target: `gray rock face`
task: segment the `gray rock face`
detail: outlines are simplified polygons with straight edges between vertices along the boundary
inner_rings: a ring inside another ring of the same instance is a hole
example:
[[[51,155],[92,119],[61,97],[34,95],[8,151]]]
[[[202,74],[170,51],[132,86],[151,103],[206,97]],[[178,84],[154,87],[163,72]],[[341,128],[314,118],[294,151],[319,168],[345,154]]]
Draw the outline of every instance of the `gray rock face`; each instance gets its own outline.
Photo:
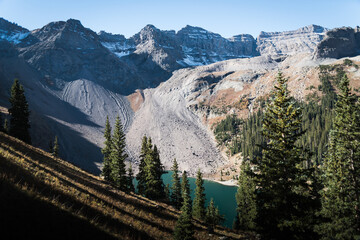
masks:
[[[315,54],[315,58],[336,58],[349,57],[357,55],[360,53],[360,28],[356,27],[355,29],[348,27],[340,28],[331,30],[327,32],[325,38],[321,41],[317,47]]]
[[[29,32],[30,31],[14,23],[10,23],[10,22],[2,18],[0,18],[0,40],[5,40],[14,44],[19,44],[21,41],[22,40],[28,36]]]
[[[292,31],[276,32],[260,32],[260,33],[257,39],[257,49],[261,55],[292,55],[300,53],[311,53],[315,50],[317,45],[323,38],[327,30],[321,26],[313,25],[309,25],[309,26]]]

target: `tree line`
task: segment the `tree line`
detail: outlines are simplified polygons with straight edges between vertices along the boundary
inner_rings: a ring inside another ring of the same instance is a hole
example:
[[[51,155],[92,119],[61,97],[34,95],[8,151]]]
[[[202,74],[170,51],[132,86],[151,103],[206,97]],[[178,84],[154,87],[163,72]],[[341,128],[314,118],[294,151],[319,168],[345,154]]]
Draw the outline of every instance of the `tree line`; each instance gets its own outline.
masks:
[[[336,96],[336,102],[331,102],[334,97],[322,100],[328,102],[323,104],[330,109],[332,103],[335,111],[326,115],[332,116],[330,127],[319,119],[314,122],[323,123],[322,129],[329,129],[329,136],[325,147],[326,151],[322,154],[311,155],[311,144],[301,144],[306,131],[304,128],[303,105],[296,102],[290,95],[287,85],[287,79],[279,72],[274,91],[263,112],[261,134],[264,140],[262,143],[257,143],[262,153],[251,157],[246,157],[242,160],[238,191],[236,195],[237,205],[237,214],[234,224],[234,229],[251,230],[261,233],[263,239],[358,239],[360,235],[360,146],[360,110],[359,97],[352,93],[349,84],[349,80],[345,74],[337,84],[339,92]]]

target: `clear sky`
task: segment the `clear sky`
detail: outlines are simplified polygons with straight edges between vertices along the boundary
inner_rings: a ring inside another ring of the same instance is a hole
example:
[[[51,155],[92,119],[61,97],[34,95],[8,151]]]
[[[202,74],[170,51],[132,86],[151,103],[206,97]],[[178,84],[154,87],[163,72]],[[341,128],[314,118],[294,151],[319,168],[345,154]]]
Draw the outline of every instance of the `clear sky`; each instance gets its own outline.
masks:
[[[330,28],[345,26],[355,27],[360,24],[360,0],[234,0],[105,0],[0,0],[0,16],[10,21],[32,30],[40,27],[52,21],[66,20],[70,18],[79,19],[83,25],[97,32],[103,30],[113,33],[120,33],[128,37],[132,36],[147,24],[152,24],[163,30],[178,30],[187,25],[198,26],[226,37],[230,37],[242,33],[250,33],[256,38],[260,31],[276,31],[293,30],[311,24],[315,24]]]

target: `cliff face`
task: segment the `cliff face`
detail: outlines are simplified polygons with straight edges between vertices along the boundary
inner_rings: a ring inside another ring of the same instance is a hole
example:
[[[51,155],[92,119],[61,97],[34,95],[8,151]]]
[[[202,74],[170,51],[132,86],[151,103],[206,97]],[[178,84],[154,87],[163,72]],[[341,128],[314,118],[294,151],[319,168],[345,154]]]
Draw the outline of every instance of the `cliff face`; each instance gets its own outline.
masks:
[[[331,30],[327,32],[325,38],[321,41],[317,47],[315,54],[315,58],[340,58],[350,56],[357,56],[360,52],[360,28],[356,27],[355,29],[348,27],[344,27],[342,28],[338,28]]]

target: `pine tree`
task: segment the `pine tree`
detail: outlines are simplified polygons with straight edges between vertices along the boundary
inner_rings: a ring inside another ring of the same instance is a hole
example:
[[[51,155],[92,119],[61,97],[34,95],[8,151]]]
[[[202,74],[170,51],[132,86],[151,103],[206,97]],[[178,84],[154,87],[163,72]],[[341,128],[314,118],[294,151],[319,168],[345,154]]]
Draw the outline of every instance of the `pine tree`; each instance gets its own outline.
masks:
[[[241,165],[241,169],[238,182],[239,186],[236,194],[237,210],[236,208],[237,213],[235,219],[234,225],[234,229],[239,230],[255,230],[255,223],[257,212],[256,207],[256,203],[255,184],[252,178],[249,173],[251,171],[249,162],[244,159]]]
[[[185,170],[182,176],[182,194],[183,200],[181,209],[181,213],[176,224],[174,231],[174,240],[190,240],[194,239],[193,234],[194,236],[194,228],[192,222],[192,218],[191,214],[192,210],[191,204],[190,189],[189,181],[188,181],[186,172]]]
[[[59,155],[59,147],[58,138],[56,135],[55,137],[53,149],[52,155],[55,157],[58,157]]]
[[[205,221],[208,226],[208,230],[212,233],[215,227],[215,226],[220,224],[225,220],[223,216],[219,213],[219,211],[218,207],[215,207],[215,204],[213,199],[212,197],[209,204],[207,207],[206,212]]]
[[[180,179],[178,175],[178,170],[179,172],[178,165],[176,159],[174,159],[172,168],[171,169],[173,173],[172,172],[172,177],[171,196],[171,203],[178,209],[180,209],[182,204],[182,193]]]
[[[164,186],[161,176],[163,173],[163,167],[160,160],[159,153],[155,144],[152,150],[151,146],[152,146],[151,142],[151,138],[148,139],[148,144],[149,150],[145,157],[145,178],[146,182],[145,186],[145,196],[151,199],[164,199],[165,197]]]
[[[206,201],[205,192],[204,194],[205,189],[203,185],[204,183],[203,178],[202,180],[202,175],[199,168],[197,175],[195,192],[195,196],[193,202],[193,217],[199,219],[199,220],[203,220],[205,216],[206,212],[205,205],[205,199]]]
[[[323,239],[358,239],[360,236],[360,158],[360,106],[358,97],[351,93],[349,86],[349,80],[345,74],[339,85],[340,91],[335,109],[335,118],[333,122],[333,127],[330,134],[328,151],[324,160],[323,168],[324,176],[324,188],[321,192],[322,198],[322,208],[320,213],[325,221],[317,226],[317,231],[322,235]]]
[[[105,127],[104,137],[105,139],[104,144],[104,148],[102,148],[103,160],[103,164],[102,173],[101,173],[105,180],[109,181],[110,179],[111,181],[111,161],[110,157],[112,146],[111,131],[111,127],[110,125],[108,115],[107,117]]]
[[[30,144],[31,142],[29,131],[30,126],[29,121],[29,117],[30,113],[28,109],[28,104],[24,92],[23,86],[19,82],[16,78],[14,82],[11,89],[11,96],[9,100],[12,106],[8,109],[10,116],[10,125],[9,134],[25,142]]]
[[[311,170],[302,168],[302,164],[306,161],[302,157],[302,150],[295,144],[303,133],[301,130],[301,109],[297,107],[295,102],[291,97],[287,87],[287,80],[279,72],[273,97],[267,105],[264,116],[262,133],[267,141],[266,146],[264,146],[261,159],[257,158],[252,160],[256,173],[255,180],[258,192],[257,199],[258,213],[257,221],[264,238],[279,239],[300,239],[303,237],[310,239],[313,234],[313,230],[309,221],[312,201],[309,192],[310,188],[308,182]]]
[[[144,194],[146,185],[145,172],[145,157],[149,151],[148,140],[146,136],[147,135],[144,135],[142,141],[140,157],[139,171],[136,177],[138,182],[137,189],[138,189],[138,193],[142,195]]]
[[[112,149],[110,154],[111,164],[111,178],[112,180],[119,189],[123,191],[127,191],[128,190],[127,185],[127,179],[125,165],[125,161],[128,156],[126,153],[125,148],[126,147],[125,138],[122,125],[119,117],[118,115],[115,124],[115,126],[112,139]]]
[[[131,192],[135,192],[135,188],[133,182],[134,177],[133,174],[132,165],[130,162],[128,170],[128,180],[127,187],[130,193]]]
[[[187,205],[190,206],[190,214],[192,211],[192,201],[190,195],[190,184],[187,176],[187,172],[185,170],[182,175],[181,187],[183,203],[181,204],[184,205],[185,199],[186,196],[187,198],[186,198],[188,202]],[[184,195],[188,195],[188,198],[187,196]]]

